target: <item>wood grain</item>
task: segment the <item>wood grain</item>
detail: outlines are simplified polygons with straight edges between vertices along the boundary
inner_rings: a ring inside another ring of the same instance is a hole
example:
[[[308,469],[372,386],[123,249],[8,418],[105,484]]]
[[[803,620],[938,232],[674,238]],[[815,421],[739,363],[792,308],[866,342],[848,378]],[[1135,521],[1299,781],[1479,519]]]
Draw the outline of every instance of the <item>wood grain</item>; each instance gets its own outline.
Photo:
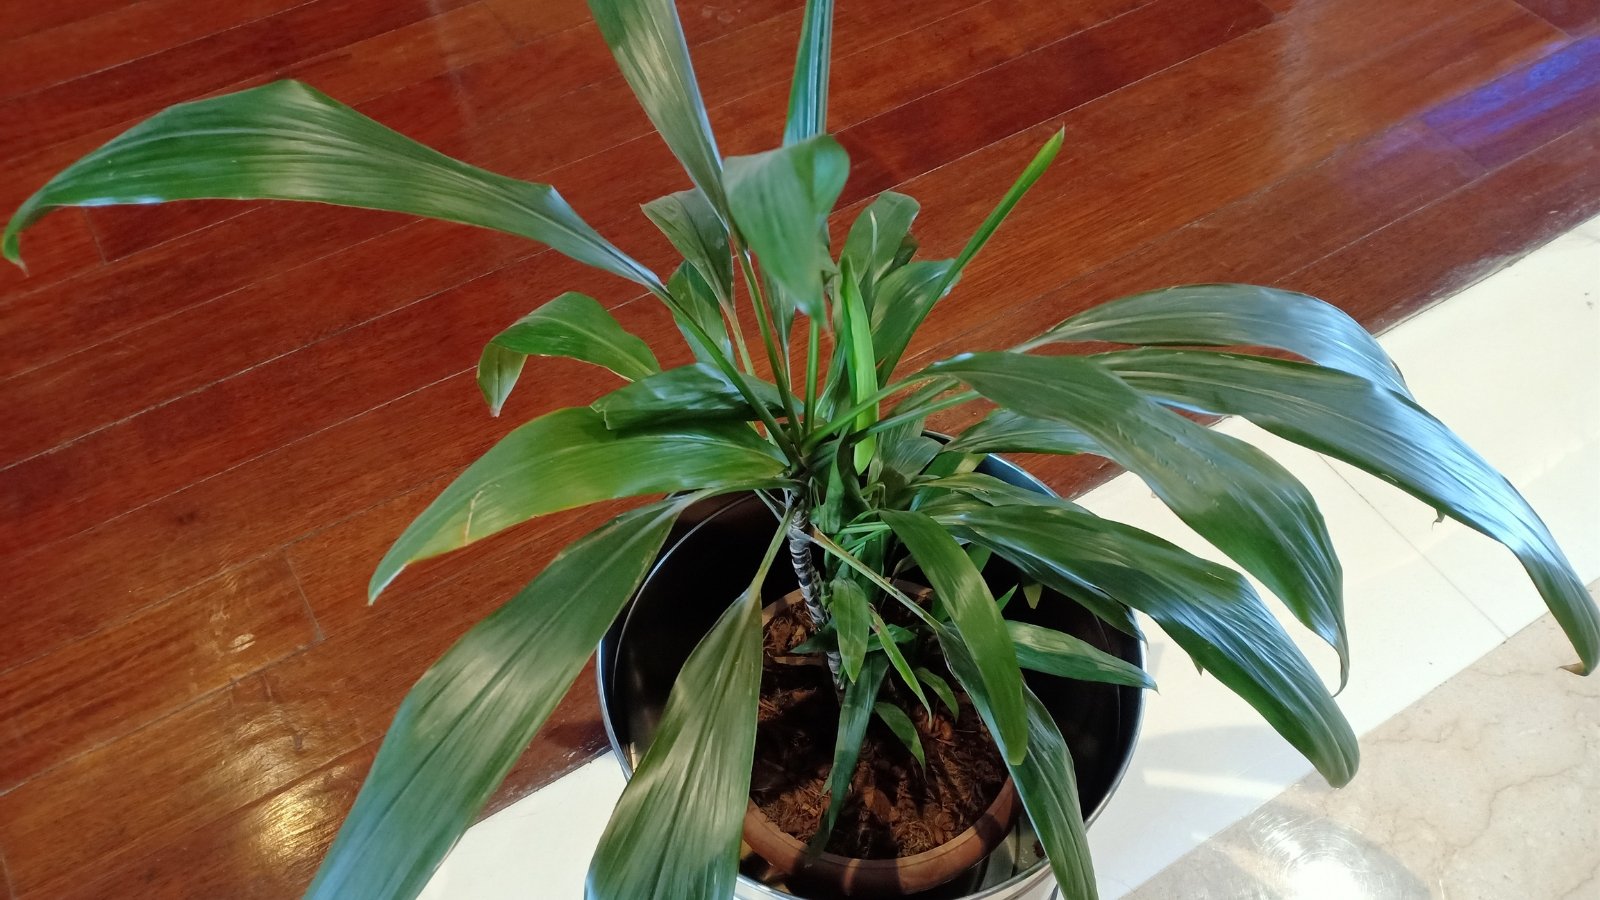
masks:
[[[664,311],[628,285],[507,237],[382,214],[299,205],[196,204],[55,214],[24,242],[34,274],[0,273],[0,548],[9,639],[0,643],[0,715],[14,726],[0,745],[0,897],[292,897],[304,888],[409,684],[456,638],[616,506],[556,515],[408,571],[375,607],[363,598],[371,567],[411,516],[513,423],[610,389],[609,375],[568,362],[535,362],[498,421],[484,412],[470,372],[483,339],[561,289],[590,291],[672,363],[687,355]],[[908,366],[964,349],[1006,346],[1098,301],[1175,281],[1251,280],[1319,293],[1377,327],[1440,299],[1600,209],[1600,47],[1586,0],[1063,0],[869,0],[840,5],[830,121],[856,163],[837,230],[878,190],[893,186],[923,201],[917,232],[928,258],[952,255],[1039,144],[1058,127],[1068,134],[1062,156],[919,333]],[[602,232],[660,269],[671,256],[635,205],[686,182],[617,76],[580,0],[306,0],[204,4],[191,0],[60,0],[19,6],[0,21],[0,112],[8,123],[0,202],[13,205],[64,164],[166,103],[286,76],[303,77],[406,133],[498,171],[553,182]],[[711,0],[681,7],[721,146],[731,154],[767,149],[780,131],[801,0]],[[605,746],[587,670],[490,805],[502,806]],[[1060,490],[1079,491],[1114,473],[1096,458],[1026,457],[1021,461]],[[934,426],[959,430],[980,410],[941,415]]]

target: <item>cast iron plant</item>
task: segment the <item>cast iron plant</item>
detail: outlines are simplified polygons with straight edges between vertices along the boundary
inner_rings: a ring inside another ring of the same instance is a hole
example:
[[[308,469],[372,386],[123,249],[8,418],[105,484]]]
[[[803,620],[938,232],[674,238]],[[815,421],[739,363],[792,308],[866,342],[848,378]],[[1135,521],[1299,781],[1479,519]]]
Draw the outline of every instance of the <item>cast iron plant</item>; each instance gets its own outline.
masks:
[[[1242,416],[1273,433],[1370,472],[1506,545],[1520,560],[1590,672],[1600,654],[1597,610],[1545,527],[1512,486],[1419,405],[1379,345],[1342,311],[1307,296],[1255,286],[1203,284],[1132,296],[1093,308],[1006,352],[966,353],[903,373],[900,363],[915,330],[1058,152],[1062,135],[1050,139],[956,259],[914,261],[913,199],[883,192],[855,218],[841,247],[830,247],[826,223],[848,173],[848,154],[824,132],[833,0],[808,0],[781,147],[725,160],[717,151],[672,0],[589,0],[624,76],[694,186],[643,206],[685,260],[665,281],[599,235],[550,186],[506,178],[436,153],[302,84],[287,81],[169,108],[59,173],[20,208],[4,233],[4,254],[17,262],[19,232],[55,207],[215,198],[302,200],[405,212],[518,234],[640,286],[668,307],[696,362],[663,371],[651,349],[587,295],[563,293],[513,324],[485,347],[477,379],[496,413],[531,356],[564,356],[606,368],[627,383],[590,404],[559,409],[517,426],[450,485],[395,542],[370,581],[373,599],[411,562],[446,553],[548,513],[620,498],[655,497],[568,546],[527,587],[461,638],[419,681],[401,707],[354,806],[308,893],[320,899],[415,896],[562,697],[655,559],[680,511],[704,497],[758,491],[782,524],[759,567],[763,575],[788,546],[843,702],[830,788],[836,810],[887,672],[925,705],[924,682],[882,614],[898,605],[916,645],[933,646],[987,724],[1067,898],[1096,896],[1071,762],[1059,730],[1021,679],[1020,667],[1145,686],[1145,674],[1066,635],[1008,620],[978,571],[987,553],[1011,562],[1027,579],[1076,599],[1112,627],[1136,634],[1134,611],[1146,614],[1202,667],[1252,705],[1335,786],[1357,769],[1357,740],[1325,686],[1242,574],[1062,500],[1013,488],[972,470],[979,454],[1013,451],[1098,454],[1137,474],[1180,518],[1268,588],[1349,667],[1338,563],[1313,498],[1282,466],[1249,445],[1202,427],[1174,410]],[[695,648],[591,862],[588,896],[619,900],[731,897],[750,777],[762,659],[759,575]],[[982,399],[998,407],[947,445],[923,435],[927,415]],[[938,599],[925,609],[891,582],[895,562],[911,559]],[[1091,356],[1035,355],[1045,345],[1094,341],[1128,347]],[[1272,347],[1305,361],[1192,347]]]

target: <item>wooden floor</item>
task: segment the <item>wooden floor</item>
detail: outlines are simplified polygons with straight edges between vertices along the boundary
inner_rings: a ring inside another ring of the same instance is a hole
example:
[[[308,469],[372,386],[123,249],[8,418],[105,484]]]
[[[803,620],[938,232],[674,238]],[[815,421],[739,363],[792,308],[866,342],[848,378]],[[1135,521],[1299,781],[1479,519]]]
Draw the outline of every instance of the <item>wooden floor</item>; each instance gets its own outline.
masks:
[[[23,242],[33,273],[0,272],[0,848],[0,897],[292,897],[306,884],[407,685],[470,623],[503,600],[596,513],[558,517],[410,572],[371,609],[362,588],[379,554],[445,481],[519,419],[594,396],[606,385],[578,367],[546,362],[498,421],[485,414],[470,372],[484,340],[561,289],[591,291],[641,334],[666,336],[670,323],[624,285],[509,237],[382,214],[312,206],[199,204],[64,212],[47,219]],[[1600,0],[839,0],[831,126],[854,157],[847,203],[896,186],[924,202],[918,233],[929,256],[951,255],[1044,137],[1065,125],[1067,149],[924,331],[915,349],[924,355],[1006,345],[1086,306],[1134,290],[1180,281],[1251,280],[1315,292],[1380,327],[1442,297],[1600,210]],[[0,201],[8,211],[59,167],[161,105],[284,76],[302,78],[413,136],[493,170],[554,183],[606,235],[660,270],[668,250],[635,206],[685,183],[617,76],[580,0],[7,0],[0,27]],[[682,6],[719,139],[729,154],[766,149],[779,135],[801,0],[697,0]],[[515,771],[499,803],[545,782],[603,747],[587,674]],[[1056,460],[1035,467],[1066,491],[1087,485],[1098,473]]]

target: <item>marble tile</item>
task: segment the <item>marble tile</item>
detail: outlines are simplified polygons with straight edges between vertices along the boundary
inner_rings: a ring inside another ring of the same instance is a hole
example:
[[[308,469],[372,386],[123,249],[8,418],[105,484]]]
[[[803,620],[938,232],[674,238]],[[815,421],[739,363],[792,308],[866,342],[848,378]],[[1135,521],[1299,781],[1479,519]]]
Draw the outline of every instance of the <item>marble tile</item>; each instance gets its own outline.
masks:
[[[1322,900],[1504,900],[1592,900],[1600,895],[1600,818],[1593,815],[1593,798],[1600,794],[1600,679],[1576,677],[1555,667],[1570,651],[1550,616],[1545,616],[1363,739],[1364,763],[1354,783],[1338,792],[1309,777],[1197,849],[1129,895],[1130,900]]]

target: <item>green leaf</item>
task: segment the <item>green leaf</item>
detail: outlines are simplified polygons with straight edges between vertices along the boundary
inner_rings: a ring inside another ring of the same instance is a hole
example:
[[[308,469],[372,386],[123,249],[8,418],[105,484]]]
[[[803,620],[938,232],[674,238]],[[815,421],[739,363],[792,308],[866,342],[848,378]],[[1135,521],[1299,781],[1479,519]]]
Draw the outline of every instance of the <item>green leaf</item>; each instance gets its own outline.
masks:
[[[1116,353],[1101,357],[1105,365],[1136,388],[1167,401],[1222,413],[1241,415],[1270,432],[1368,471],[1502,544],[1515,553],[1578,652],[1583,673],[1593,671],[1600,656],[1600,613],[1547,528],[1515,488],[1447,427],[1407,397],[1353,374],[1301,363],[1219,353],[1150,350]]]
[[[1021,698],[1022,680],[1006,625],[985,582],[958,544],[942,526],[919,512],[880,510],[880,516],[906,546],[949,614],[958,633],[975,649],[976,663],[987,695],[991,698],[1000,731],[1005,736],[1009,762],[1020,762],[1027,749],[1026,725]]]
[[[1064,130],[1058,130],[1039,150],[996,207],[975,232],[961,252],[947,275],[943,288],[935,293],[941,295],[949,289],[959,275],[998,229],[1004,220],[1047,169],[1058,153],[1064,140]]]
[[[826,131],[826,121],[834,7],[834,0],[807,0],[791,90],[784,139],[785,146],[801,143]]]
[[[887,191],[878,195],[858,216],[849,230],[840,255],[841,264],[848,261],[861,280],[863,294],[871,310],[878,284],[894,265],[920,207],[917,201],[907,195]]]
[[[585,896],[591,900],[620,900],[733,897],[742,824],[747,806],[755,739],[762,660],[760,577],[730,606],[690,655],[672,688],[657,731],[616,806],[591,862]]]
[[[737,388],[720,369],[703,362],[667,370],[622,387],[598,399],[591,407],[603,416],[606,426],[615,431],[680,422],[749,421],[759,417]],[[768,382],[750,377],[749,382],[770,410],[782,410],[776,386]]]
[[[1082,507],[1058,497],[1018,487],[981,473],[970,472],[940,477],[922,484],[924,489],[941,492],[918,504],[917,510],[940,519],[977,507],[1021,504],[1025,505],[1056,506],[1086,512]],[[1093,613],[1103,621],[1125,634],[1142,640],[1143,636],[1131,612],[1125,607],[1107,599],[1097,592],[1058,588],[1073,600]],[[1039,601],[1040,585],[1024,583],[1023,590],[1030,607],[1036,607]],[[993,547],[979,540],[974,545]]]
[[[923,667],[919,667],[914,670],[915,675],[939,698],[953,717],[959,717],[959,706],[954,693],[947,681],[940,676]]]
[[[1229,568],[1206,561],[1141,530],[1073,509],[1015,505],[972,510],[939,519],[961,536],[986,543],[1037,579],[1062,591],[1092,591],[1148,614],[1202,667],[1252,706],[1335,786],[1342,786],[1355,774],[1359,756],[1355,735],[1313,669],[1243,577]]]
[[[1013,353],[967,354],[932,366],[929,372],[957,376],[988,398],[1023,415],[1054,420],[1079,429],[1100,445],[1100,453],[1140,476],[1184,522],[1266,584],[1300,620],[1339,651],[1342,679],[1348,670],[1348,645],[1342,605],[1342,573],[1320,512],[1306,488],[1276,461],[1250,445],[1197,425],[1139,393],[1093,360],[1070,357],[1036,357]]]
[[[911,753],[921,768],[926,766],[925,753],[914,725],[908,715],[898,707],[886,702],[879,702],[874,705],[874,712]]]
[[[842,577],[832,580],[829,591],[830,604],[829,612],[837,633],[842,666],[848,679],[854,682],[858,677],[866,655],[871,625],[869,612],[870,607],[866,593],[861,586],[849,578]]]
[[[969,428],[946,446],[946,451],[968,453],[1037,453],[1066,454],[1099,453],[1099,445],[1082,431],[1058,421],[1025,416],[1011,410],[1002,408],[994,410],[982,420]]]
[[[954,283],[951,273],[954,264],[950,260],[912,263],[894,270],[877,286],[872,313],[872,337],[877,365],[877,381],[886,385],[914,335],[936,302],[947,294]]]
[[[733,266],[727,227],[701,189],[693,188],[663,196],[642,205],[643,212],[666,236],[687,262],[693,266],[720,306],[731,305],[733,296]]]
[[[574,259],[656,290],[661,286],[655,275],[602,238],[548,185],[520,181],[473,167],[427,148],[303,84],[283,81],[170,108],[130,129],[61,172],[22,205],[8,224],[2,244],[6,258],[19,263],[19,233],[56,207],[146,203],[205,198],[299,200],[408,213],[502,231],[539,241]]]
[[[659,364],[646,343],[627,331],[592,297],[569,291],[546,303],[499,334],[487,345],[478,367],[477,381],[492,413],[497,416],[518,377],[528,356],[556,356],[573,358],[601,366],[630,381],[646,377],[660,370]]]
[[[589,5],[602,36],[611,49],[621,71],[654,126],[695,183],[726,222],[727,203],[722,177],[721,161],[690,58],[682,26],[673,0],[589,0]]]
[[[732,346],[719,302],[696,268],[690,262],[683,262],[668,281],[668,291],[675,300],[674,321],[697,360],[717,368],[716,360],[732,360]],[[712,341],[708,344],[701,338],[698,332],[702,332]],[[685,319],[692,321],[693,327]]]
[[[995,725],[994,707],[983,687],[972,648],[947,630],[940,640],[952,672],[964,686],[1001,750],[1016,788],[1049,861],[1063,900],[1097,900],[1097,889],[1072,759],[1065,741],[1048,711],[1030,689],[1023,688],[1029,750],[1019,762],[1010,762],[1011,752]]]
[[[1022,622],[1008,620],[1006,624],[1022,668],[1068,678],[1154,689],[1156,684],[1145,671],[1070,634]]]
[[[728,491],[780,485],[784,464],[772,447],[745,425],[689,425],[625,432],[608,431],[599,413],[584,407],[558,410],[519,426],[470,466],[416,518],[381,560],[369,584],[369,596],[374,599],[408,564],[456,549],[537,516],[600,501],[654,493],[707,489]]]
[[[874,354],[869,321],[854,273],[848,263],[841,263],[839,288],[842,332],[841,341],[845,353],[844,362],[850,381],[850,397],[852,405],[870,400],[879,388],[874,366]],[[853,447],[855,472],[865,473],[876,452],[877,438],[867,434]],[[878,420],[878,407],[874,405],[857,413],[853,426],[857,430],[867,429]]]
[[[914,672],[898,646],[899,636],[895,626],[887,625],[876,610],[869,610],[874,633],[879,641],[878,645],[902,681],[917,698],[926,711],[931,711],[931,707]]]
[[[868,656],[859,678],[846,686],[842,702],[832,765],[827,784],[828,805],[812,846],[819,849],[825,845],[845,801],[858,761],[860,751],[888,665],[888,658],[882,653]]]
[[[1206,284],[1175,287],[1139,294],[1102,304],[1068,319],[1029,345],[1068,341],[1095,341],[1155,345],[1172,344],[1197,346],[1258,345],[1286,350],[1324,366],[1361,376],[1408,397],[1410,393],[1393,361],[1364,328],[1336,306],[1303,294],[1254,285],[1234,284]]]
[[[728,191],[733,217],[750,248],[756,253],[765,275],[774,283],[783,296],[813,318],[822,318],[822,274],[832,266],[825,240],[826,218],[844,185],[850,167],[847,153],[831,136],[820,135],[799,143],[750,156],[731,157],[727,161]]]
[[[482,807],[583,668],[593,648],[645,575],[688,499],[676,499],[629,512],[566,548],[533,582],[462,637],[417,683],[400,707],[356,801],[306,896],[315,900],[415,897],[458,838],[474,821]]]

